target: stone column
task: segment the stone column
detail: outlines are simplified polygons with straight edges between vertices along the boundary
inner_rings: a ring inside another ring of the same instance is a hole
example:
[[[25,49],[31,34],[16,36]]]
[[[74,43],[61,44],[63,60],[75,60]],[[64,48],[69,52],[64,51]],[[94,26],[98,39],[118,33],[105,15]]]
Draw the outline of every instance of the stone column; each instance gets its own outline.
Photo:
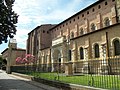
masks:
[[[85,19],[85,29],[86,33],[90,32],[89,29],[89,20],[87,19]]]
[[[75,36],[76,38],[79,34],[78,35],[79,29],[77,23],[75,26]]]
[[[106,57],[107,53],[106,51],[107,47],[106,49],[106,44],[102,44],[101,46],[102,52],[102,61],[100,63],[100,71],[99,69],[100,74],[108,74],[108,65]]]
[[[118,22],[120,22],[120,0],[116,0],[116,4],[117,12]]]
[[[111,9],[112,17],[111,19],[113,25],[114,24],[117,22],[116,19],[116,9],[115,8],[117,7],[113,6]]]
[[[47,71],[50,72],[51,70],[51,66],[50,55],[48,53],[47,58]]]
[[[12,48],[10,46],[8,49],[8,58],[7,62],[6,73],[11,74],[11,56]]]
[[[85,73],[89,73],[88,68],[88,58],[89,52],[88,54],[89,47],[85,47],[84,50],[84,56],[85,60],[84,58],[85,61],[83,63],[83,67],[82,72]]]
[[[73,75],[73,71],[72,64],[74,63],[71,62],[67,62],[69,63],[65,63],[65,73],[68,77],[69,76]]]
[[[54,64],[53,53],[53,49],[51,49],[51,60],[52,68],[51,72],[54,72]]]
[[[100,12],[97,16],[97,21],[98,19],[97,24],[97,29],[99,29],[103,27],[102,24],[102,20]]]

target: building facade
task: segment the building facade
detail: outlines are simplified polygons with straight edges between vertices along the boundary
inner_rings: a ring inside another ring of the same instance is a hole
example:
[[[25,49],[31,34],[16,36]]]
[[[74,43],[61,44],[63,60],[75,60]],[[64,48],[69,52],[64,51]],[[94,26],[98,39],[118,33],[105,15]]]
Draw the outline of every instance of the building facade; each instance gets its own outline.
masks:
[[[34,29],[29,33],[28,33],[27,48],[27,54],[31,54],[35,56],[38,61],[38,64],[40,62],[44,62],[42,61],[41,61],[41,57],[43,54],[42,55],[41,51],[47,49],[45,48],[49,48],[48,51],[48,53],[52,44],[51,41],[51,35],[49,29],[53,27],[54,26],[56,25],[49,24],[45,24],[40,26],[39,26]]]
[[[2,54],[2,58],[6,60],[7,62],[7,67],[6,65],[7,73],[11,73],[10,67],[14,65],[16,65],[16,58],[19,57],[24,58],[26,53],[26,50],[25,49],[19,48],[17,47],[17,43],[15,39],[10,39],[8,46],[9,47],[5,49],[1,54]]]
[[[56,71],[58,67],[62,68],[64,72],[66,68],[64,68],[66,64],[71,62],[72,66],[73,72],[80,72],[89,73],[88,67],[92,67],[91,69],[97,68],[96,72],[91,72],[96,74],[98,70],[102,68],[108,68],[109,66],[108,57],[112,57],[119,56],[120,54],[120,32],[119,30],[120,26],[119,21],[120,23],[120,0],[100,0],[96,2],[89,6],[72,16],[60,23],[48,30],[50,32],[49,34],[51,39],[49,42],[49,47],[46,49],[39,50],[39,54],[38,55],[40,63],[41,64],[46,64],[45,68],[51,68],[51,71]],[[43,42],[50,38],[44,37]],[[95,66],[93,65],[96,61],[97,62]],[[90,61],[94,61],[93,60],[95,61],[91,63]],[[35,45],[32,46],[36,47]],[[114,65],[110,65],[113,66],[114,68]],[[29,42],[32,40],[28,41]],[[120,68],[120,67],[116,67],[119,68]]]

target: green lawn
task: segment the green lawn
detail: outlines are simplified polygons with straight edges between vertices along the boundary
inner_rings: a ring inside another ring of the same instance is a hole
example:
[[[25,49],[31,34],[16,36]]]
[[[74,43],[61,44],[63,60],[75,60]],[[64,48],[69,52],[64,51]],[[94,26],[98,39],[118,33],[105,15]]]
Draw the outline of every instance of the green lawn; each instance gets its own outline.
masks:
[[[67,83],[78,84],[80,85],[91,86],[95,87],[100,88],[115,90],[120,90],[120,76],[116,75],[88,75],[74,76],[65,76],[64,74],[50,73],[40,73],[36,72],[38,73],[33,72],[35,73],[30,73],[28,74],[39,78],[41,78],[51,80],[55,80]]]

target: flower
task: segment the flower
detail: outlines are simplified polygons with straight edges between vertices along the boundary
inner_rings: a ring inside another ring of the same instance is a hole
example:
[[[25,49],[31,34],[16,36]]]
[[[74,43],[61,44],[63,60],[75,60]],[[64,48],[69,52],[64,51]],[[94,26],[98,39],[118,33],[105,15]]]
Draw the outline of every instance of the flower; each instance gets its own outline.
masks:
[[[36,62],[34,61],[36,60],[34,55],[30,54],[26,54],[24,58],[18,57],[16,59],[16,63],[22,64],[21,63],[23,64],[28,63],[26,64],[32,63]]]
[[[16,59],[16,63],[21,63],[22,59],[21,57],[17,57]]]

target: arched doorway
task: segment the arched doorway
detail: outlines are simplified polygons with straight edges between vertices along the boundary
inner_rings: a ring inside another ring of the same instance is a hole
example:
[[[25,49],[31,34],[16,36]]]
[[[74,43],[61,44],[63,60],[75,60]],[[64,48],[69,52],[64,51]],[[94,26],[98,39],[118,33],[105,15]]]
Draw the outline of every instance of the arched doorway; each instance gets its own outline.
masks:
[[[56,71],[60,72],[62,60],[61,59],[61,54],[60,50],[57,49],[56,48],[52,54],[53,59],[52,57],[53,64],[52,62],[53,66],[52,69],[53,72]]]

